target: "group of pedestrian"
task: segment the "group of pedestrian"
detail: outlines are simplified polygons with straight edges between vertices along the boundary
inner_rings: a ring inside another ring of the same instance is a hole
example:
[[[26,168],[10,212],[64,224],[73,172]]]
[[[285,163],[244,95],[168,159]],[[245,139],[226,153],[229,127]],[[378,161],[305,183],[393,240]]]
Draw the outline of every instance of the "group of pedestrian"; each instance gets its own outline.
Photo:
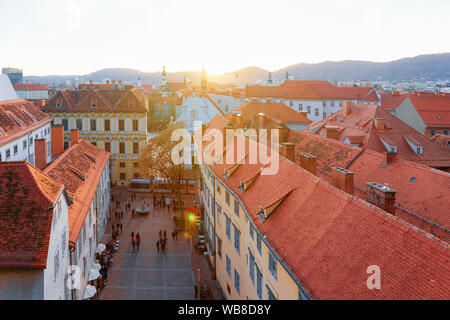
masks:
[[[134,251],[136,246],[137,250],[138,252],[139,250],[141,238],[139,232],[137,232],[135,236],[134,232],[131,232],[131,236],[133,252]]]
[[[165,228],[164,230],[159,229],[159,238],[157,241],[156,246],[157,244],[157,250],[159,254],[160,250],[161,249],[162,254],[166,254],[165,253],[167,242],[167,237]]]

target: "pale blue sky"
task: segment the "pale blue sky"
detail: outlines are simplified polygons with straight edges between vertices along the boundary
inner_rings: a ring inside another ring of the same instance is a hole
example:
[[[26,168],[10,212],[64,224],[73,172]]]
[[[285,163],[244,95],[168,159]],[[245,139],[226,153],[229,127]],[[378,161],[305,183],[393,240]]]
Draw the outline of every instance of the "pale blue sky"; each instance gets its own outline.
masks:
[[[126,67],[148,72],[159,71],[165,63],[167,71],[199,70],[203,64],[209,73],[222,73],[236,70],[246,66],[258,66],[271,70],[301,62],[316,62],[345,59],[383,61],[427,53],[450,52],[450,0],[343,0],[339,1],[329,0],[138,0],[0,0],[0,67],[8,66],[22,68],[25,75],[70,74],[83,74],[110,67]]]

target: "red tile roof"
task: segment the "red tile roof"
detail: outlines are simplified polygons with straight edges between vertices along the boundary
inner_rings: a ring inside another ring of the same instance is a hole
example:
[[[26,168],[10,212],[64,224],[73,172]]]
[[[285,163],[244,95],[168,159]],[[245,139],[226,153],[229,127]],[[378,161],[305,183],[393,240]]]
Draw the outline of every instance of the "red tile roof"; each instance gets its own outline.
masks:
[[[427,126],[438,127],[450,127],[450,94],[418,94],[420,95],[414,94],[409,96],[410,100],[424,122]]]
[[[392,110],[397,108],[408,96],[404,94],[397,93],[393,94],[383,93],[381,95],[381,107],[385,109]]]
[[[283,123],[302,123],[307,124],[313,122],[304,115],[293,110],[293,109],[282,103],[274,103],[268,102],[264,103],[260,102],[249,102],[234,110],[233,112],[241,112],[244,121],[252,121],[260,112],[264,113],[266,117],[270,118],[270,119],[279,121]],[[227,115],[231,116],[231,112]]]
[[[387,150],[381,139],[386,142],[390,141],[390,145],[397,145],[397,155],[404,159],[418,163],[434,167],[450,167],[450,152],[444,151],[438,146],[416,130],[410,127],[405,123],[382,108],[375,105],[357,104],[352,104],[350,114],[344,115],[342,110],[323,120],[311,125],[306,129],[312,132],[326,136],[327,132],[327,126],[335,126],[340,128],[339,141],[344,143],[346,138],[358,144],[359,146],[380,152],[386,152]],[[417,142],[423,149],[423,154],[416,154],[408,142]],[[375,127],[375,119],[378,118],[384,119],[384,129],[378,131]],[[360,139],[363,135],[364,139]]]
[[[240,182],[249,180],[249,171],[255,171],[254,166],[264,167],[259,163],[254,165],[241,164],[229,178],[224,177],[224,164],[209,165],[215,176],[230,188],[234,194],[238,195],[247,213],[267,242],[312,297],[318,299],[450,299],[448,268],[450,262],[447,243],[432,236],[354,196],[349,195],[337,189],[284,158],[279,157],[279,171],[274,175],[260,175],[245,192],[239,190]],[[369,276],[366,272],[370,265],[380,265],[382,276],[382,290],[369,290],[366,284]],[[261,205],[283,197],[288,190],[292,190],[264,222],[258,216]],[[202,146],[204,151],[210,142],[205,141]],[[246,139],[248,145],[256,142]],[[207,128],[214,128],[211,124]]]
[[[362,199],[367,199],[365,182],[373,181],[383,184],[397,191],[396,202],[402,208],[397,208],[396,215],[412,224],[445,240],[450,242],[450,236],[448,232],[444,232],[443,227],[450,230],[450,217],[446,208],[450,208],[450,199],[447,195],[450,185],[450,177],[448,173],[411,162],[396,158],[387,166],[385,155],[371,150],[355,147],[340,143],[334,140],[303,131],[291,131],[288,139],[296,144],[296,154],[298,159],[300,153],[306,152],[316,157],[316,163],[319,176],[326,181],[331,182],[331,167],[342,167],[354,172],[354,185],[360,189],[355,189],[355,194]]]
[[[279,86],[268,86],[250,85],[246,87],[247,92],[246,93],[247,97],[264,97],[288,99],[315,100],[350,100],[373,101],[377,103],[378,99],[373,88],[345,87],[337,87],[326,81],[309,81],[299,80],[297,81],[286,81]]]
[[[136,88],[130,90],[110,89],[98,90],[100,89],[76,90],[60,90],[55,96],[50,99],[43,109],[46,112],[147,112],[148,110],[145,95]],[[57,107],[58,103],[62,107]]]
[[[52,121],[52,117],[42,111],[37,107],[24,99],[16,99],[14,100],[0,101],[0,145],[2,145],[26,134]]]
[[[13,86],[16,91],[47,91],[48,89],[46,85],[42,84],[14,84]]]
[[[73,199],[73,203],[69,205],[69,241],[75,244],[83,226],[89,207],[92,202],[99,182],[102,174],[110,158],[110,153],[95,146],[84,140],[79,139],[79,143],[73,145],[48,166],[44,171],[47,175],[60,182],[65,184],[67,193],[69,198]]]
[[[13,269],[45,269],[47,265],[48,250],[53,216],[53,206],[64,188],[64,185],[50,178],[41,171],[27,162],[17,162],[0,162],[0,268]]]
[[[450,136],[446,136],[441,134],[435,134],[431,139],[433,142],[437,144],[445,150],[450,150]]]

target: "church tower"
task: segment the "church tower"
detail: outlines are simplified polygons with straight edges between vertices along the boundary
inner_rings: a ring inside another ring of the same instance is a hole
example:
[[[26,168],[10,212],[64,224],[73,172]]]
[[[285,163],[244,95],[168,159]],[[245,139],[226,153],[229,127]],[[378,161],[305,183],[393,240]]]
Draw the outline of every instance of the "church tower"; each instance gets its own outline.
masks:
[[[202,69],[201,82],[201,89],[202,91],[206,91],[207,87],[207,79],[205,70],[204,65]]]
[[[267,83],[270,85],[274,84],[273,83],[272,75],[270,71],[269,73],[268,79]]]
[[[163,89],[163,90],[167,88],[167,77],[165,69],[165,64],[163,67],[163,70],[161,82],[161,89]]]

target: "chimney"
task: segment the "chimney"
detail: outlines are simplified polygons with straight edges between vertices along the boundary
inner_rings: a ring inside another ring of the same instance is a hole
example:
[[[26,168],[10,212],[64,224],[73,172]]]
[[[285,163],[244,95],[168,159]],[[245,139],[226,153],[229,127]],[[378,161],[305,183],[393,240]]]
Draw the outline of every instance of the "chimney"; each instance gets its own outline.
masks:
[[[71,132],[71,145],[77,144],[79,141],[79,130],[77,129],[72,129]]]
[[[300,165],[301,167],[315,175],[316,175],[316,157],[311,155],[307,153],[301,153],[300,156]]]
[[[350,114],[351,112],[351,102],[347,101],[344,101],[342,105],[342,115],[346,116]]]
[[[290,142],[283,142],[285,143],[281,143],[280,153],[289,160],[293,162],[295,162],[295,144]]]
[[[261,111],[258,115],[259,123],[259,128],[264,128],[264,120],[265,114],[262,112]]]
[[[344,191],[349,194],[353,194],[354,178],[354,173],[350,171],[340,167],[332,167],[331,174],[332,172],[332,185]]]
[[[384,122],[384,118],[375,118],[374,121],[374,123],[376,130],[381,131],[383,131],[385,129]]]
[[[205,133],[206,129],[206,124],[202,124],[202,137]]]
[[[47,165],[47,143],[46,139],[36,139],[35,141],[34,139],[35,147],[35,165],[38,169],[43,170]]]
[[[232,130],[233,128],[231,126],[227,125],[222,128],[223,145],[223,149],[224,151],[227,144],[227,133],[226,131],[230,129]]]
[[[64,152],[64,129],[63,125],[55,125],[51,127],[51,144],[52,158],[56,157]]]
[[[368,185],[367,191],[368,197],[367,201],[372,204],[392,214],[395,214],[395,195],[397,191],[389,188],[387,186],[380,184],[376,182],[366,182],[367,187]]]
[[[340,136],[340,128],[338,127],[333,127],[329,126],[331,127],[325,127],[326,129],[326,135],[327,137],[335,140],[339,140]]]
[[[384,152],[385,156],[385,161],[386,165],[389,165],[394,160],[396,156],[396,152]]]

